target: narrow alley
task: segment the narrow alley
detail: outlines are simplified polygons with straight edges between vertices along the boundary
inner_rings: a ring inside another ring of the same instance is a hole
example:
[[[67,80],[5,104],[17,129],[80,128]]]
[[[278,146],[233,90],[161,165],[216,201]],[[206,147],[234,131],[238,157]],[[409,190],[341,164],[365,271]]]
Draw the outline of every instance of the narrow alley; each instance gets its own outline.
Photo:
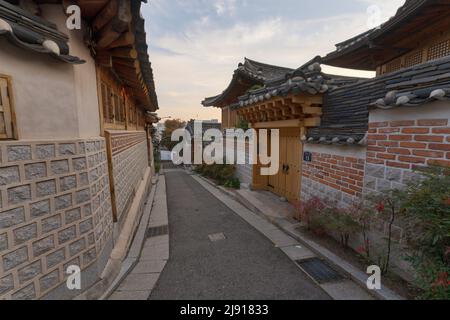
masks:
[[[275,247],[271,242],[212,195],[188,174],[182,171],[170,170],[166,174],[170,237],[170,258],[149,299],[302,299],[329,299],[328,295],[312,282],[280,249]],[[209,239],[215,235],[217,239]],[[219,235],[224,234],[225,239]]]

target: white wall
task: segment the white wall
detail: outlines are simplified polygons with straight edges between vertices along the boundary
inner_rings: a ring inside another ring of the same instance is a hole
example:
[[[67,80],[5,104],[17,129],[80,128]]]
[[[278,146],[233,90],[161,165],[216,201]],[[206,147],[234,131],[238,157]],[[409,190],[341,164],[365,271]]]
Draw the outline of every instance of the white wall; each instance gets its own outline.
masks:
[[[82,42],[82,31],[70,32],[70,40],[71,54],[76,55],[88,62],[84,65],[73,66],[46,55],[16,47],[0,36],[0,74],[11,76],[12,80],[18,131],[20,139],[31,140],[58,139],[96,137],[100,135],[99,117],[95,65],[89,51]],[[69,34],[65,27],[66,17],[60,5],[43,5],[42,10],[44,18],[57,24],[60,31]]]

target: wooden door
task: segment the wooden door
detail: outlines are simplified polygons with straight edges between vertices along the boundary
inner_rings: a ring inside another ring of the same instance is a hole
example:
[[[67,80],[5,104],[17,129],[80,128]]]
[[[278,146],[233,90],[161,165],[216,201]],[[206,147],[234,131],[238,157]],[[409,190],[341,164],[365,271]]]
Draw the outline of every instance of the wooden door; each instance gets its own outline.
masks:
[[[286,138],[282,135],[280,130],[279,151],[279,169],[276,175],[268,176],[268,186],[270,190],[281,197],[286,197],[286,177],[283,168],[286,162],[287,148],[288,147]],[[270,144],[270,138],[268,143]],[[269,146],[271,151],[270,145]]]
[[[0,78],[0,139],[7,139],[13,138],[13,127],[12,122],[11,103],[8,90],[8,81],[4,78]]]
[[[301,170],[301,163],[302,145],[300,139],[299,131],[292,131],[288,133],[286,139],[288,147],[289,146],[286,150],[286,169],[285,173],[286,181],[286,191],[285,196],[287,200],[291,202],[295,202],[299,200],[300,196]]]

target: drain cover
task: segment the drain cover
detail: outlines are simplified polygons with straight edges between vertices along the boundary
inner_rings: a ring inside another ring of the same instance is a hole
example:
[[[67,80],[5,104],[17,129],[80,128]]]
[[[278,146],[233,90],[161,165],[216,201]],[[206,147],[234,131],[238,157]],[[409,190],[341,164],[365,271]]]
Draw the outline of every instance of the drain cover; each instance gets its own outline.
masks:
[[[147,238],[150,238],[169,234],[168,225],[164,225],[164,226],[153,227],[148,229],[147,232]]]
[[[341,275],[326,263],[318,258],[310,258],[312,259],[300,260],[295,262],[310,276],[320,284],[331,282],[335,282],[340,281],[345,278]]]
[[[211,242],[216,242],[221,241],[226,239],[225,235],[223,234],[225,233],[216,233],[218,234],[214,234],[208,235],[208,236]]]

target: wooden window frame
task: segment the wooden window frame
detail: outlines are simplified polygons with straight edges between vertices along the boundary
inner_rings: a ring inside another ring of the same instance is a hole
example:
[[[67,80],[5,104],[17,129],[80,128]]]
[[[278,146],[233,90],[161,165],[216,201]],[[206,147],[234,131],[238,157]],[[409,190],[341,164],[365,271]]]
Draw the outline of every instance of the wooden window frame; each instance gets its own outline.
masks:
[[[12,77],[8,75],[0,74],[0,81],[2,80],[7,86],[2,86],[0,82],[0,90],[6,90],[7,101],[8,105],[1,107],[6,107],[7,109],[3,111],[4,115],[6,134],[0,134],[0,141],[9,140],[18,140],[19,138],[18,134],[16,117],[15,110],[15,103],[14,99],[13,90]],[[10,123],[10,128],[7,127],[6,123]]]
[[[141,108],[137,107],[124,90],[120,86],[116,79],[106,70],[99,68],[97,77],[98,79],[98,89],[99,107],[102,135],[104,136],[106,130],[141,131],[145,130],[145,113]]]

